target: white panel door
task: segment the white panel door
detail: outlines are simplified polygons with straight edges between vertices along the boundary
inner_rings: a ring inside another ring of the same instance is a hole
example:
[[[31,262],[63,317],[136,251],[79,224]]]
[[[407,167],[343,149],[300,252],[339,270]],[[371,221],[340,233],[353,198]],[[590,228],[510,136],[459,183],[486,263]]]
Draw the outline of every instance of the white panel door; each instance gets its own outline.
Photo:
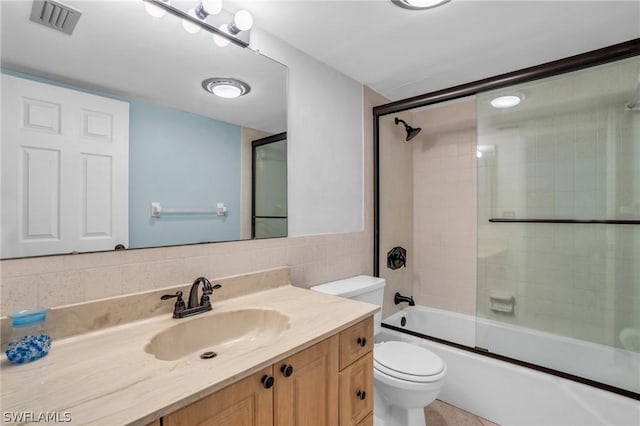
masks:
[[[1,232],[2,245],[1,258],[7,258],[60,253],[111,250],[118,244],[128,247],[128,177],[129,107],[128,103],[12,76],[2,75],[2,226]]]

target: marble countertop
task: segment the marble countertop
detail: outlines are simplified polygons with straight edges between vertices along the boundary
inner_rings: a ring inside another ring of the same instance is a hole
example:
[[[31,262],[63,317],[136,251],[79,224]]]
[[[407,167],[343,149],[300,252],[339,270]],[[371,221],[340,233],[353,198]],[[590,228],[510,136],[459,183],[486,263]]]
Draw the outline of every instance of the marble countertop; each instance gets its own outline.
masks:
[[[1,392],[2,424],[14,424],[8,416],[25,415],[35,420],[41,415],[56,416],[59,422],[69,418],[72,425],[145,425],[162,416],[186,406],[193,402],[342,330],[371,315],[378,310],[377,306],[327,295],[288,285],[239,297],[213,302],[213,311],[184,319],[172,319],[169,314],[54,341],[50,353],[40,360],[24,365],[10,365],[3,355],[1,363]],[[199,351],[174,361],[161,361],[145,351],[145,346],[154,335],[171,326],[216,313],[247,308],[273,309],[289,317],[289,327],[268,344],[242,351],[222,351],[213,359],[205,360],[199,359]]]

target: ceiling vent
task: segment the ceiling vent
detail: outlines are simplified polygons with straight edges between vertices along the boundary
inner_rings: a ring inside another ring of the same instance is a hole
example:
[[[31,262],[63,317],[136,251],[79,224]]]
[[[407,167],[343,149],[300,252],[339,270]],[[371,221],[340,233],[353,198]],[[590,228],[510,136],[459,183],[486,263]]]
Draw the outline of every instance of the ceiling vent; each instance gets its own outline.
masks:
[[[59,2],[50,0],[34,0],[31,13],[30,20],[70,35],[73,31],[81,15],[81,12],[71,7]]]

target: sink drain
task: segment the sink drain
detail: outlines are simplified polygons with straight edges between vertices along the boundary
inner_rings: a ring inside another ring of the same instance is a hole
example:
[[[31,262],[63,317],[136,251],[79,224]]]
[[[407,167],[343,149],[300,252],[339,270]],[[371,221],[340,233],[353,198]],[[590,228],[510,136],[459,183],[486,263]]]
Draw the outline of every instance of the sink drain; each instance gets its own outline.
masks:
[[[215,357],[218,355],[214,352],[212,351],[208,351],[203,353],[200,355],[200,358],[205,359],[210,359]]]

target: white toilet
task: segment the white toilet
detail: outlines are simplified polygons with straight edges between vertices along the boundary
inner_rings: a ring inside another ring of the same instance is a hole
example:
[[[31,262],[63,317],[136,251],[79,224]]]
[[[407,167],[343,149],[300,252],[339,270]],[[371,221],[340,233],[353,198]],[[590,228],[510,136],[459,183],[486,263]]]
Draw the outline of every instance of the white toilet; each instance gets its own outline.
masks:
[[[374,426],[425,426],[424,407],[435,400],[443,384],[446,373],[446,365],[437,355],[426,349],[413,344],[396,341],[375,343],[374,352]],[[382,308],[385,282],[382,278],[361,275],[312,287],[312,290],[378,305]],[[380,331],[381,311],[374,316],[374,335]]]

